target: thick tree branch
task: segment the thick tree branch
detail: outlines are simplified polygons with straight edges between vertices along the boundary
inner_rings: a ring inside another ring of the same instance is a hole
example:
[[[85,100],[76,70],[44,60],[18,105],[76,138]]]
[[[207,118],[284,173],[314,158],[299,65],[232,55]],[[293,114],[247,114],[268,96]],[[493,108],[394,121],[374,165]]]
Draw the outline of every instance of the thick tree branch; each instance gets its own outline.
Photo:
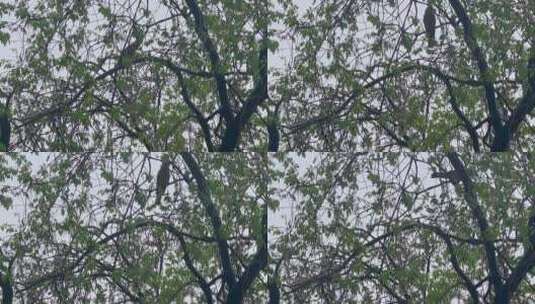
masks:
[[[218,211],[214,203],[213,203],[210,190],[206,180],[197,162],[189,152],[182,152],[180,155],[189,169],[196,183],[198,190],[198,196],[211,222],[217,244],[223,272],[223,279],[231,291],[236,283],[235,276],[230,257],[229,246],[223,236],[221,219]]]
[[[510,130],[510,134],[515,134],[519,128],[520,125],[525,118],[535,107],[535,45],[531,47],[531,55],[528,61],[527,71],[528,73],[526,88],[526,91],[520,101],[520,102],[511,115],[510,119],[508,120],[507,125]]]
[[[267,244],[267,206],[263,207],[262,222],[261,238],[257,242],[258,249],[252,260],[241,275],[236,285],[231,289],[227,298],[227,303],[242,303],[245,293],[253,282],[258,276],[261,270],[267,266],[268,253]]]
[[[278,122],[278,118],[272,117],[268,117],[268,120],[266,124],[268,135],[268,152],[276,152],[279,150],[280,134]]]
[[[267,29],[265,29],[263,35],[258,57],[258,72],[254,75],[255,81],[255,85],[253,89],[246,100],[244,105],[237,114],[236,122],[232,127],[227,125],[220,149],[222,151],[233,151],[237,148],[239,141],[241,132],[243,128],[249,121],[251,117],[256,111],[259,105],[268,98],[268,92],[267,88],[268,84],[268,60]]]
[[[522,257],[516,266],[512,271],[511,275],[509,277],[506,282],[506,287],[509,299],[511,298],[518,289],[523,279],[525,279],[529,271],[535,267],[535,247],[532,246],[527,249]]]
[[[7,275],[1,272],[0,273],[0,287],[2,290],[2,304],[12,304],[13,300],[13,287],[11,278]]]
[[[524,246],[524,252],[522,256],[517,264],[512,270],[510,275],[506,282],[506,288],[510,299],[518,289],[523,279],[525,279],[529,271],[535,267],[535,213],[532,213],[529,217],[528,221],[529,235],[529,244],[526,246]]]
[[[490,232],[489,225],[483,210],[477,201],[473,183],[466,171],[464,165],[459,157],[456,153],[451,152],[447,154],[449,160],[461,181],[464,189],[464,198],[468,205],[477,224],[481,233],[488,265],[489,269],[489,278],[490,282],[494,287],[497,299],[503,299],[504,295],[504,288],[497,261],[496,254],[496,249],[492,240],[490,240]]]
[[[187,249],[187,245],[184,238],[180,234],[178,237],[183,253],[183,259],[185,263],[187,268],[191,271],[194,276],[199,284],[204,294],[206,301],[206,303],[210,304],[214,303],[213,300],[212,294],[209,283],[206,281],[202,275],[195,267]]]
[[[473,56],[476,61],[480,74],[481,80],[484,84],[485,94],[490,118],[490,122],[494,132],[494,138],[492,146],[492,151],[503,151],[508,150],[510,142],[510,135],[508,129],[503,125],[502,118],[499,111],[496,96],[495,88],[491,80],[491,76],[487,62],[483,53],[474,35],[473,27],[472,23],[463,6],[459,0],[449,0],[450,4],[458,17],[463,27],[464,33],[464,39]]]
[[[229,98],[226,81],[224,75],[224,70],[216,47],[210,37],[207,29],[205,20],[201,10],[196,0],[185,0],[193,17],[195,25],[195,30],[201,41],[204,48],[208,55],[215,80],[221,108],[221,113],[227,125],[232,127],[235,123],[235,119],[232,113],[232,109]]]
[[[462,283],[469,293],[471,297],[473,303],[479,303],[479,295],[476,287],[470,279],[465,273],[460,266],[455,251],[453,244],[449,235],[443,231],[439,228],[434,226],[423,224],[418,224],[423,228],[431,230],[445,242],[448,252],[451,264],[457,274],[460,278]]]
[[[277,280],[274,278],[270,278],[267,283],[269,299],[269,304],[279,304],[280,302],[280,289],[278,285]]]

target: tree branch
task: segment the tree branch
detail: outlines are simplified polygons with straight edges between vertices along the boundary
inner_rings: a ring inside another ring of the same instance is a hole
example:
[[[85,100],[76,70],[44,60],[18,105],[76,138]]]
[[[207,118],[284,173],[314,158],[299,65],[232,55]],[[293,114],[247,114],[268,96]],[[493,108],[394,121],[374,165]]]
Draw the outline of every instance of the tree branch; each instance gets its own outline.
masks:
[[[494,136],[492,147],[492,151],[504,151],[509,148],[510,140],[510,135],[507,128],[504,127],[497,103],[495,88],[491,81],[491,76],[487,62],[481,49],[474,35],[472,23],[463,6],[459,0],[449,0],[450,4],[458,17],[463,27],[464,33],[464,39],[473,56],[476,61],[480,74],[482,80],[484,84],[486,100],[490,118],[490,122],[494,132]]]
[[[13,298],[13,287],[11,279],[9,276],[0,272],[0,287],[2,290],[2,304],[12,304]]]
[[[247,124],[251,117],[256,111],[259,105],[267,99],[268,95],[267,84],[268,86],[268,54],[267,33],[267,29],[265,29],[263,35],[262,41],[258,56],[259,65],[258,68],[258,73],[254,75],[255,81],[255,85],[253,89],[246,100],[244,105],[237,114],[236,123],[232,126],[227,126],[222,142],[220,150],[223,151],[233,151],[237,148],[242,128]]]
[[[227,303],[242,303],[244,294],[248,289],[252,283],[258,276],[261,270],[267,266],[268,253],[267,244],[267,205],[263,207],[262,222],[262,228],[261,232],[262,234],[261,241],[257,241],[258,247],[257,252],[240,277],[236,285],[231,289],[227,298]]]
[[[183,252],[183,259],[185,263],[187,268],[191,271],[194,276],[199,284],[203,292],[205,297],[208,304],[213,304],[213,299],[212,294],[209,283],[208,283],[194,266],[188,251],[186,245],[185,239],[179,234],[178,238],[182,248]]]
[[[211,222],[217,244],[223,272],[223,280],[228,286],[230,290],[233,288],[236,283],[235,275],[231,263],[229,251],[229,246],[223,236],[221,219],[218,211],[212,200],[211,193],[206,180],[197,162],[190,153],[186,152],[179,153],[190,171],[197,185],[198,191],[198,196]]]
[[[511,115],[510,119],[508,120],[507,125],[510,130],[510,134],[515,134],[519,128],[520,125],[525,118],[535,107],[535,44],[531,48],[531,55],[528,61],[527,72],[528,72],[527,83],[527,89],[522,98],[520,102]]]
[[[442,239],[445,243],[449,254],[451,264],[455,271],[459,276],[463,284],[468,291],[472,299],[472,303],[479,303],[479,295],[476,287],[470,279],[464,272],[461,268],[458,261],[456,256],[454,247],[452,242],[450,236],[439,228],[431,225],[419,224],[422,228],[429,229]]]
[[[232,113],[232,108],[230,104],[224,75],[224,71],[216,47],[209,36],[205,20],[196,0],[185,0],[193,17],[195,25],[195,30],[201,41],[204,48],[208,55],[211,64],[212,70],[216,83],[217,90],[221,107],[221,112],[224,119],[228,126],[234,125],[235,119]]]
[[[208,124],[208,119],[204,117],[202,113],[193,102],[185,84],[182,73],[182,69],[169,60],[159,58],[155,57],[148,57],[155,61],[161,63],[171,70],[176,76],[181,87],[181,94],[184,101],[189,108],[193,113],[202,130],[205,143],[209,152],[214,152],[215,150],[213,145],[211,133],[210,128]]]
[[[477,201],[477,198],[474,192],[474,186],[472,180],[468,175],[462,162],[457,154],[451,151],[447,156],[463,185],[464,191],[464,198],[467,203],[478,226],[481,233],[488,265],[489,269],[489,277],[490,283],[494,286],[497,299],[499,299],[504,296],[504,288],[502,278],[498,267],[496,255],[496,249],[493,242],[489,239],[490,235],[489,225],[483,211]]]

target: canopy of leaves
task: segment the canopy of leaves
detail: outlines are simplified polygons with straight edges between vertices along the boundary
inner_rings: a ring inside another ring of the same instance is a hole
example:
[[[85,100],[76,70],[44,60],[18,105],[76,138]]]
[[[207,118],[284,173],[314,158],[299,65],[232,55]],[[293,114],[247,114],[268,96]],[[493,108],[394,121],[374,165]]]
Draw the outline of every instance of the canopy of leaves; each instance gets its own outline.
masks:
[[[535,103],[535,22],[533,1],[433,1],[400,0],[396,1],[371,0],[355,1],[326,0],[307,2],[306,6],[294,1],[286,1],[285,25],[279,34],[280,39],[287,42],[293,55],[287,63],[277,68],[271,97],[280,102],[285,142],[289,150],[314,151],[397,151],[404,150],[421,151],[454,150],[473,151],[522,149],[533,144],[533,110]],[[432,6],[436,15],[436,45],[429,48],[422,17],[427,6]]]
[[[313,302],[318,303],[450,303],[456,299],[468,303],[528,303],[534,294],[535,228],[530,224],[535,218],[534,183],[535,163],[532,155],[519,154],[487,155],[462,158],[455,154],[350,154],[323,153],[289,157],[281,154],[277,160],[285,164],[285,181],[278,194],[289,203],[281,205],[294,210],[286,225],[272,226],[270,248],[285,303]],[[446,172],[458,172],[458,180],[453,180],[440,176]]]
[[[10,182],[3,189],[4,197],[16,202],[13,208],[22,214],[19,223],[1,226],[0,275],[11,274],[17,303],[179,303],[190,301],[197,303],[229,303],[233,299],[241,303],[254,303],[265,297],[261,272],[267,263],[267,190],[268,178],[267,159],[257,154],[170,154],[172,165],[169,185],[160,205],[155,205],[156,172],[159,168],[162,154],[116,154],[86,153],[80,154],[49,154],[48,159],[32,157],[27,155],[0,155],[0,178]],[[14,167],[31,164],[33,168],[17,172]]]
[[[266,135],[258,107],[266,100],[266,85],[267,49],[274,46],[268,41],[267,20],[274,19],[265,1],[252,0],[230,1],[225,0],[135,1],[126,0],[106,1],[9,1],[0,3],[0,12],[8,21],[0,23],[0,41],[16,49],[17,60],[0,59],[2,75],[0,88],[4,94],[14,93],[10,99],[13,127],[15,135],[12,144],[17,151],[31,150],[64,151],[135,149],[155,151],[178,151],[188,147],[198,150],[224,150],[263,148]],[[11,33],[12,39],[5,42],[4,35]],[[242,132],[246,125],[248,132]]]
[[[0,58],[0,100],[8,105],[13,131],[11,150],[60,150],[64,151],[130,149],[157,151],[180,150],[187,148],[212,151],[254,150],[345,151],[351,150],[420,151],[456,149],[466,151],[501,151],[534,145],[533,110],[535,106],[535,4],[531,1],[463,1],[367,0],[357,1],[327,0],[317,1],[273,0],[196,0],[32,1],[4,0],[0,5],[0,43],[15,49],[15,58]],[[430,47],[423,22],[423,14],[427,7],[432,7],[436,19],[435,43]]]

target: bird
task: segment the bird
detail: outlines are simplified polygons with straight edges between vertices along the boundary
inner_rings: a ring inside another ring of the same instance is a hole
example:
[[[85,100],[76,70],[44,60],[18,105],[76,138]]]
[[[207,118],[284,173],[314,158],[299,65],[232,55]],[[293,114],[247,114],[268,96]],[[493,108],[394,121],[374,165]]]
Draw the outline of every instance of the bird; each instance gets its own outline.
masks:
[[[409,210],[413,207],[414,203],[413,199],[412,198],[408,192],[404,189],[402,189],[401,196],[401,203]]]
[[[135,53],[141,46],[143,42],[145,34],[143,30],[139,26],[137,23],[133,23],[132,36],[134,39],[134,41],[123,49],[120,54],[118,62],[118,65],[122,67],[129,64],[132,60],[132,57]]]
[[[9,147],[11,132],[11,128],[7,108],[2,108],[4,109],[0,109],[0,152],[7,152]]]
[[[168,155],[164,154],[162,158],[162,163],[159,170],[157,174],[156,195],[156,200],[153,206],[158,206],[161,202],[161,198],[165,192],[166,188],[168,185],[170,178],[170,160]]]
[[[425,31],[428,42],[428,44],[429,48],[433,47],[436,43],[435,37],[436,21],[435,11],[433,7],[429,3],[424,13],[423,21],[424,23]]]

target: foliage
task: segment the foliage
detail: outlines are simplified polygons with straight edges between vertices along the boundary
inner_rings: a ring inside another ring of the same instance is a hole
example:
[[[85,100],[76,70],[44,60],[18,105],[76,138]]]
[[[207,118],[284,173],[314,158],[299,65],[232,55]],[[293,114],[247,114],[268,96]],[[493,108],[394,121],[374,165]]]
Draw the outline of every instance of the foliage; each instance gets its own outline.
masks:
[[[294,205],[294,213],[287,225],[280,228],[272,227],[271,254],[278,269],[285,303],[313,302],[318,303],[448,303],[456,299],[469,303],[528,303],[535,291],[532,284],[535,262],[535,226],[530,225],[535,219],[533,195],[534,158],[531,154],[514,153],[498,155],[459,156],[455,153],[443,154],[376,154],[308,153],[301,156],[279,154],[278,159],[286,164],[286,176],[279,196],[295,198],[284,206]],[[451,171],[459,174],[459,180],[436,177],[436,173]]]
[[[533,109],[535,105],[535,32],[532,1],[413,1],[340,1],[245,0],[113,1],[32,1],[4,0],[0,5],[0,13],[7,21],[0,23],[0,43],[16,48],[16,59],[1,60],[0,98],[7,100],[14,132],[11,149],[68,151],[130,149],[156,151],[179,151],[189,147],[202,151],[268,150],[330,151],[367,150],[394,151],[432,151],[453,149],[467,151],[504,151],[533,145]],[[434,13],[436,27],[432,43],[428,43],[422,17],[427,7]]]
[[[290,0],[280,36],[292,47],[292,58],[279,68],[271,97],[280,102],[286,149],[304,151],[369,151],[433,151],[454,149],[460,151],[501,151],[513,148],[521,150],[533,144],[533,109],[535,105],[535,35],[534,3],[530,1],[415,1],[411,0],[389,1],[351,1],[328,0],[308,2],[305,6]],[[436,18],[436,45],[429,47],[424,28],[423,17],[427,5],[434,7]]]
[[[12,274],[16,302],[63,303],[120,303],[124,301],[135,303],[180,303],[187,301],[210,303],[228,303],[231,298],[240,303],[252,303],[264,298],[261,272],[267,263],[266,231],[267,227],[267,159],[255,154],[170,154],[172,165],[170,182],[159,206],[154,206],[156,186],[155,178],[162,155],[127,153],[110,154],[96,153],[50,154],[47,159],[21,155],[9,159],[11,154],[0,156],[4,166],[0,172],[13,183],[4,193],[19,205],[14,207],[20,212],[20,204],[24,203],[24,212],[20,222],[3,226],[2,256],[0,274]],[[14,171],[15,161],[33,162],[35,168],[27,177]],[[229,281],[221,274],[230,273],[233,281]]]
[[[7,22],[0,24],[0,43],[6,40],[4,28],[12,32],[13,39],[7,44],[21,48],[16,54],[21,60],[6,60],[3,92],[14,92],[11,103],[14,128],[18,130],[13,143],[18,151],[33,150],[71,151],[133,149],[155,151],[180,151],[186,146],[201,150],[259,149],[266,145],[264,125],[261,119],[250,120],[252,116],[262,115],[260,107],[266,99],[267,85],[266,75],[267,51],[273,45],[268,41],[267,22],[273,15],[264,1],[191,0],[171,1],[28,1],[10,0],[0,6],[0,15],[6,15]],[[246,127],[251,132],[241,132]]]

